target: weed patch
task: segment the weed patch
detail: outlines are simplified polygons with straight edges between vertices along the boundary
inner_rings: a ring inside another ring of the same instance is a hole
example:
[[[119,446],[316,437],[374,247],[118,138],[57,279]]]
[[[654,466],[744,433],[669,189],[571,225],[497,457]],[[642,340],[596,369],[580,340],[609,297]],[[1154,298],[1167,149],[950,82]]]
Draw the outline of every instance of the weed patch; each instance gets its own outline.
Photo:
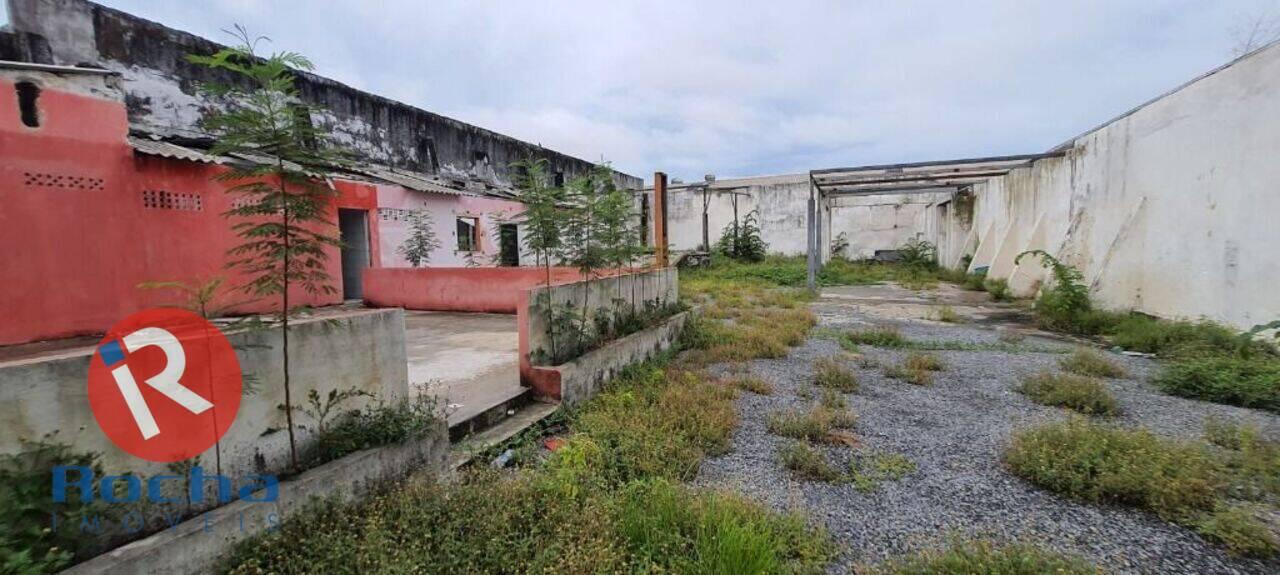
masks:
[[[1280,413],[1280,360],[1268,357],[1210,356],[1178,359],[1163,368],[1152,381],[1161,389],[1173,395],[1227,404],[1260,409]]]
[[[784,467],[798,478],[806,481],[829,482],[839,481],[842,477],[841,472],[829,463],[820,451],[803,442],[794,442],[783,448],[780,452],[780,459]]]
[[[1187,525],[1238,554],[1273,556],[1280,551],[1269,528],[1255,509],[1269,508],[1268,514],[1275,514],[1280,488],[1280,445],[1262,439],[1256,429],[1211,421],[1206,430],[1207,437],[1222,450],[1199,443],[1161,439],[1144,430],[1117,429],[1074,418],[1065,422],[1049,424],[1017,432],[1003,456],[1012,472],[1046,489],[1089,502],[1129,505],[1146,509],[1165,519]],[[1241,500],[1255,503],[1241,505]]]
[[[906,345],[907,341],[896,328],[890,327],[879,327],[865,330],[846,332],[846,337],[850,342],[856,345],[860,344],[878,347],[900,348]]]
[[[849,428],[856,424],[856,416],[845,409],[835,409],[818,405],[806,411],[791,409],[770,414],[766,423],[769,432],[779,436],[816,442],[825,441],[829,432],[833,429]]]
[[[990,296],[992,300],[998,302],[1009,301],[1013,299],[1011,291],[1006,280],[997,278],[987,279],[983,282],[983,287]]]
[[[1097,351],[1089,348],[1079,348],[1068,357],[1060,360],[1059,364],[1064,370],[1080,375],[1097,377],[1114,378],[1127,377],[1127,372],[1113,361]]]
[[[960,323],[964,320],[950,305],[945,305],[938,308],[935,313],[935,316],[938,321],[945,323]]]
[[[729,386],[752,393],[759,395],[772,395],[774,392],[774,386],[760,377],[752,376],[741,376],[730,379],[726,382]]]
[[[818,387],[835,390],[846,394],[858,391],[858,385],[855,375],[838,360],[831,357],[823,357],[813,362],[814,382]]]
[[[869,492],[876,490],[883,481],[896,481],[916,471],[916,464],[903,455],[894,453],[871,452],[869,453],[857,453],[851,458],[848,479],[858,491]]]
[[[1113,415],[1119,412],[1118,404],[1110,392],[1097,380],[1077,375],[1043,372],[1023,380],[1017,390],[1035,402],[1044,405],[1066,407],[1087,415]]]
[[[934,355],[925,353],[911,352],[903,361],[903,367],[908,370],[941,371],[946,368],[942,361]]]

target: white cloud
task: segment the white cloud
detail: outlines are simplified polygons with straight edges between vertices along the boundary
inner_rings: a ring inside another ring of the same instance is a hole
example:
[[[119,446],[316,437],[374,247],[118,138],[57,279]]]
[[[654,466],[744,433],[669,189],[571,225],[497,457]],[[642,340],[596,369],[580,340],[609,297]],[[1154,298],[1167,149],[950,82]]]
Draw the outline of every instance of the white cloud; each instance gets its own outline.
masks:
[[[1192,0],[1109,1],[853,2],[676,2],[422,2],[407,0],[355,3],[297,0],[215,0],[202,4],[146,0],[106,0],[107,4],[220,41],[218,30],[239,22],[274,38],[274,47],[305,52],[316,62],[319,72],[355,86],[590,160],[604,156],[622,170],[644,177],[658,169],[688,179],[711,173],[730,175],[794,172],[816,167],[1042,151],[1228,59],[1232,45],[1231,30],[1243,15],[1280,11],[1278,0],[1203,2]]]

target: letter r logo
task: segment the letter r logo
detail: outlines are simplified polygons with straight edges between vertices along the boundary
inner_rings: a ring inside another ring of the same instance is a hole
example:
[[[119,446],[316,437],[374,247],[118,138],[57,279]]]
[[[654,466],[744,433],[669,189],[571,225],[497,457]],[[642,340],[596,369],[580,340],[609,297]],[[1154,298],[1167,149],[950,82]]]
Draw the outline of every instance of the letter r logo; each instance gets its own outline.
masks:
[[[133,455],[153,461],[167,462],[187,459],[208,449],[229,429],[239,407],[242,385],[238,361],[230,344],[217,328],[195,314],[179,309],[162,308],[139,312],[116,324],[100,343],[91,361],[88,388],[90,404],[102,430],[115,444]]]
[[[164,354],[167,361],[163,371],[145,380],[149,386],[193,413],[199,414],[213,407],[211,403],[182,385],[179,381],[185,370],[186,360],[182,345],[174,335],[161,327],[147,327],[126,335],[123,339],[124,346],[131,354],[147,346],[157,346]],[[104,362],[108,364],[123,398],[144,439],[150,439],[160,433],[158,426],[119,348],[119,344],[113,341],[103,345],[100,352]],[[108,363],[109,358],[120,358],[114,364]]]

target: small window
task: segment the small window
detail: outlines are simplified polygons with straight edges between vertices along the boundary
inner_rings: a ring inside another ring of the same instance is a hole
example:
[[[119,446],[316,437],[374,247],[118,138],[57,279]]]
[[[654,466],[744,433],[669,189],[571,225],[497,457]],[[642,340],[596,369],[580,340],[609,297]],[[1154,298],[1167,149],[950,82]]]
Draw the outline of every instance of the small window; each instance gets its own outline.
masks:
[[[479,150],[475,150],[473,153],[473,160],[475,164],[483,164],[488,162],[488,156],[487,152]]]
[[[22,123],[29,127],[39,127],[39,116],[37,102],[40,92],[40,88],[31,82],[18,82],[15,86],[18,98],[19,108]]]
[[[471,252],[479,250],[479,234],[478,219],[471,217],[459,217],[457,220],[457,250],[464,252]]]

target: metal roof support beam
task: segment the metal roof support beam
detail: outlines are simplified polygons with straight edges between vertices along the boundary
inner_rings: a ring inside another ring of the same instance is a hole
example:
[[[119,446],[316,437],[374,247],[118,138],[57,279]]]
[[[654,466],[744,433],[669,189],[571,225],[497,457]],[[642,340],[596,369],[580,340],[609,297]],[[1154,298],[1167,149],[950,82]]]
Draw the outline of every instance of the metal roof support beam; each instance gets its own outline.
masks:
[[[815,247],[816,243],[815,232],[815,217],[816,195],[820,195],[820,190],[815,183],[811,175],[810,180],[810,195],[807,204],[807,239],[808,243],[807,248],[808,263],[807,268],[807,288],[812,293],[816,293],[817,287],[817,261],[815,255]]]

